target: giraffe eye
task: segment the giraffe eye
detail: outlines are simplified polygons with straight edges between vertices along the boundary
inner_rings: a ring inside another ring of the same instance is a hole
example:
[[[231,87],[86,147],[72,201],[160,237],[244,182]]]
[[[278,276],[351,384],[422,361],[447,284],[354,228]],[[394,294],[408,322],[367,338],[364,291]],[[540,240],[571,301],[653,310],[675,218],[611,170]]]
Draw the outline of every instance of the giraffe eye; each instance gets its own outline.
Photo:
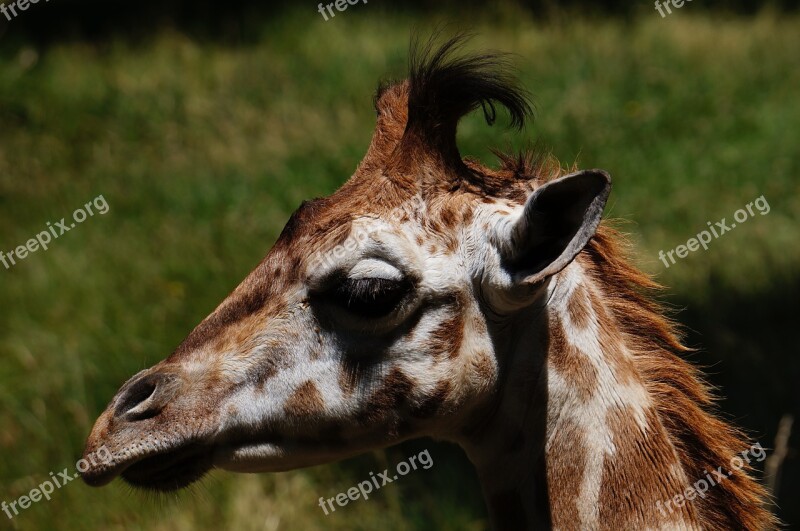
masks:
[[[411,290],[413,284],[407,279],[398,280],[379,278],[362,278],[356,279],[346,278],[328,294],[332,302],[352,313],[361,317],[370,318],[385,317],[394,311],[400,304]]]

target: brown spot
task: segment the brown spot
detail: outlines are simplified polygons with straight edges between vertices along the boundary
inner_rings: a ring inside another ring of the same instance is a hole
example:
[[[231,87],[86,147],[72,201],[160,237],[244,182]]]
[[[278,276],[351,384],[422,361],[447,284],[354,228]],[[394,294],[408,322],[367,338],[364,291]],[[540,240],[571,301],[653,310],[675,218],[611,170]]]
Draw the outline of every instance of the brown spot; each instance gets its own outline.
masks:
[[[414,386],[409,378],[401,369],[394,367],[383,381],[381,388],[372,395],[365,405],[358,417],[363,424],[370,424],[386,420],[393,412],[397,412],[402,404],[407,400]]]
[[[278,371],[275,365],[271,363],[260,365],[251,373],[250,377],[259,388],[263,389],[267,381],[277,375]]]
[[[617,324],[613,322],[614,318],[610,315],[598,293],[597,293],[592,289],[586,289],[583,293],[584,297],[588,297],[588,304],[594,311],[598,320],[602,323],[607,323],[607,328],[614,329],[618,328]]]
[[[549,445],[558,451],[549,453],[549,457],[546,461],[547,475],[547,483],[550,487],[549,497],[553,519],[553,527],[563,529],[576,529],[575,520],[578,510],[577,501],[582,489],[582,479],[586,468],[587,450],[583,443],[585,436],[585,428],[572,420],[561,418],[557,429],[553,430],[553,438]]]
[[[455,253],[458,249],[458,239],[452,235],[448,235],[448,236],[444,238],[444,244],[446,249],[449,254]]]
[[[592,314],[592,309],[584,286],[578,286],[573,292],[568,304],[567,308],[571,323],[577,328],[582,330],[588,328]]]
[[[548,360],[556,371],[567,381],[583,401],[590,399],[597,387],[598,374],[596,369],[589,359],[568,340],[560,320],[554,316],[550,320],[548,352]]]
[[[446,354],[448,358],[453,359],[457,357],[460,353],[464,335],[464,317],[461,312],[456,309],[456,313],[443,321],[431,332],[429,340],[430,351],[436,358]]]
[[[431,394],[421,400],[418,406],[412,410],[412,415],[418,418],[428,418],[434,415],[439,409],[449,394],[451,389],[451,383],[447,380],[439,382],[439,383]]]
[[[528,197],[528,193],[525,189],[516,187],[509,190],[505,196],[506,198],[520,205],[525,203]]]
[[[248,345],[257,334],[257,328],[254,323],[247,322],[247,320],[240,321],[236,326],[230,328],[235,329],[235,345],[239,347],[241,351],[249,350]],[[215,347],[218,351],[222,351],[226,345],[225,337],[229,333],[224,333],[217,339]]]
[[[684,492],[685,486],[670,471],[677,458],[669,440],[653,410],[646,411],[648,429],[646,433],[642,432],[636,423],[633,410],[628,407],[609,411],[607,419],[616,451],[613,458],[605,461],[598,503],[600,520],[611,529],[634,528],[646,528],[656,522],[697,522],[697,502],[687,501],[682,507],[672,506],[672,511],[664,507],[663,503]],[[629,510],[631,506],[638,508],[635,512]],[[659,502],[664,514],[659,510]],[[652,480],[659,477],[659,481]]]
[[[289,353],[285,350],[280,348],[276,348],[267,354],[263,354],[256,364],[249,368],[247,374],[248,380],[258,387],[262,391],[269,380],[273,378],[283,369],[288,368],[290,361]]]
[[[474,211],[471,202],[465,202],[463,206],[461,214],[462,218],[462,225],[469,225],[474,218]]]
[[[456,227],[457,223],[457,219],[456,212],[448,208],[443,208],[440,215],[440,220],[443,226],[448,230],[452,230]]]
[[[290,396],[285,405],[285,410],[288,415],[299,417],[307,417],[312,416],[321,411],[324,406],[324,401],[316,386],[312,381],[308,380],[299,386]]]

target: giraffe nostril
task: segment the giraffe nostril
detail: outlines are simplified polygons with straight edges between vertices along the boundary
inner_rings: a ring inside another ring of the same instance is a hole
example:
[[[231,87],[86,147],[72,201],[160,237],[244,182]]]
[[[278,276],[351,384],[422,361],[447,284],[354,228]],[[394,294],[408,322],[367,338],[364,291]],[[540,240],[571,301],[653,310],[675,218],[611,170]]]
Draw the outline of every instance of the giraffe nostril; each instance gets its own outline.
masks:
[[[144,420],[156,416],[163,408],[173,393],[166,392],[173,380],[170,376],[155,374],[145,376],[128,385],[121,393],[115,411],[115,417],[130,421]]]

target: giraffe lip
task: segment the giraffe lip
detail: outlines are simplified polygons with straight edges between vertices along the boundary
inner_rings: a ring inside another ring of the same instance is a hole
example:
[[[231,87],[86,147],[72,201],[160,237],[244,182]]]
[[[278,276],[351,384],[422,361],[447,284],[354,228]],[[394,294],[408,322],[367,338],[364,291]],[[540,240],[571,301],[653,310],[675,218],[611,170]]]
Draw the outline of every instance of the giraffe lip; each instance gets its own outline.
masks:
[[[135,487],[147,490],[164,491],[172,491],[181,489],[200,479],[213,467],[212,463],[213,447],[206,445],[194,443],[190,443],[171,450],[167,452],[151,455],[133,463],[120,474],[123,480]]]
[[[92,469],[80,472],[81,479],[88,485],[94,487],[101,487],[111,482],[119,474],[113,469],[106,469],[101,471],[97,470],[90,470]]]

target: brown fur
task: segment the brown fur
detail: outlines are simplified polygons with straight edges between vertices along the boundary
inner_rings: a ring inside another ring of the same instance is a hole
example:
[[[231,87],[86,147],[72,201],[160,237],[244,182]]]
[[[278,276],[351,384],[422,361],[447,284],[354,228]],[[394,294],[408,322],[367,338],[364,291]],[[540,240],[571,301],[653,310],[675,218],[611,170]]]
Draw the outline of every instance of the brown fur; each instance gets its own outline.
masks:
[[[458,312],[441,322],[432,332],[430,338],[431,353],[435,356],[446,356],[452,359],[459,355],[464,337],[464,317],[462,313]]]
[[[571,421],[555,434],[551,443],[558,453],[569,458],[558,460],[547,459],[546,463],[548,484],[557,485],[560,490],[571,495],[557,496],[550,496],[550,511],[556,521],[562,521],[566,524],[573,522],[572,526],[566,529],[577,529],[575,516],[578,510],[576,504],[577,498],[574,494],[580,492],[583,473],[583,464],[586,460],[587,449],[583,443],[583,427]]]
[[[549,328],[548,360],[552,365],[580,395],[581,401],[586,401],[594,394],[597,380],[597,370],[592,364],[586,363],[585,358],[572,343],[567,340],[563,327],[559,319],[551,316]]]
[[[408,376],[399,368],[394,368],[388,374],[380,387],[369,399],[365,405],[361,414],[361,419],[364,424],[372,424],[384,422],[407,400],[414,388],[414,384]]]
[[[292,394],[287,401],[285,407],[287,414],[300,418],[311,418],[324,408],[324,401],[322,396],[313,381],[309,380],[300,385]]]
[[[444,380],[438,384],[432,393],[422,399],[418,405],[412,409],[412,415],[417,418],[423,419],[428,418],[435,414],[439,409],[442,402],[445,401],[451,389],[451,385],[448,380]]]
[[[568,304],[569,317],[572,323],[578,328],[583,329],[588,326],[591,313],[591,307],[586,288],[580,285],[573,294]]]

